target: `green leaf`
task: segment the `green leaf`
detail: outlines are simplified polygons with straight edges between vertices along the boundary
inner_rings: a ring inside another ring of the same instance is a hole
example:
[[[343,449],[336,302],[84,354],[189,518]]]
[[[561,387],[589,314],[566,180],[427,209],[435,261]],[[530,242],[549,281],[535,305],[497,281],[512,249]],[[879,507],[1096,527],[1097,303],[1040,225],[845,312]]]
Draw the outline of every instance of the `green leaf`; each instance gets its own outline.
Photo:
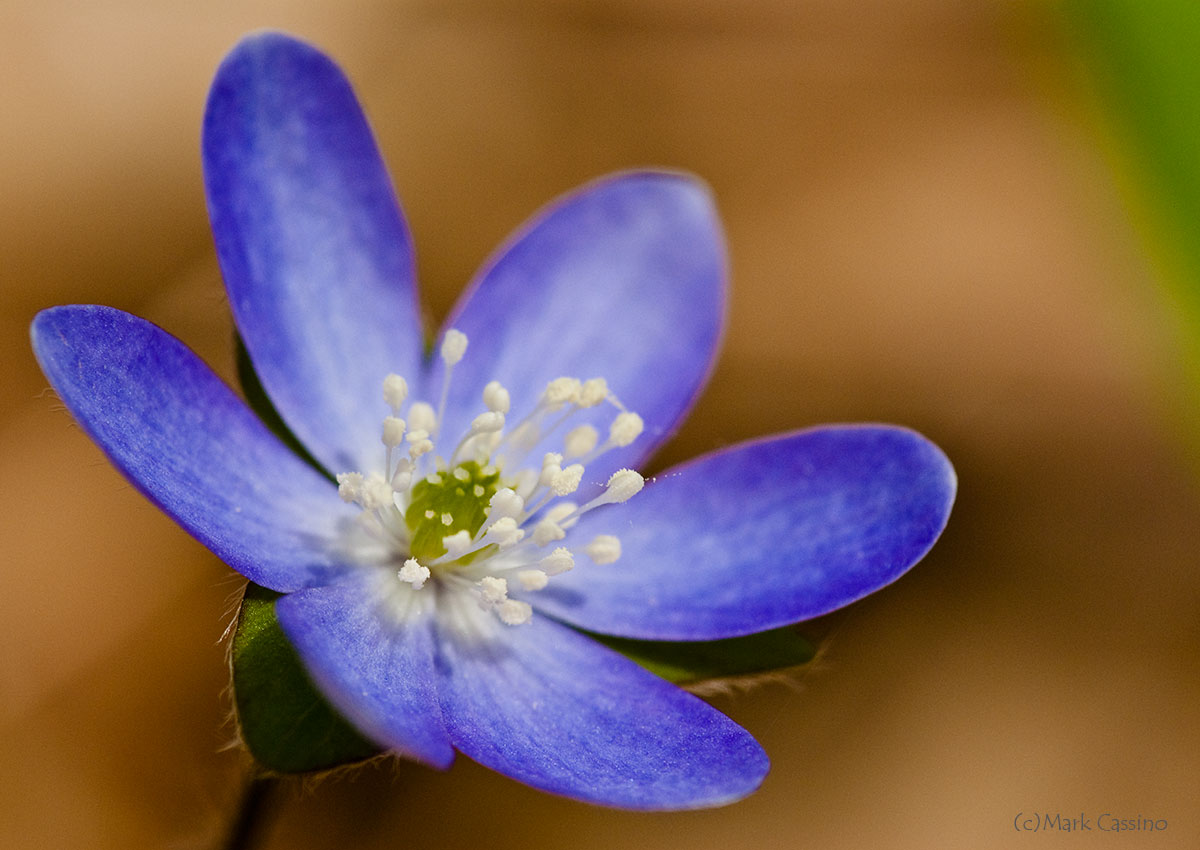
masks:
[[[279,773],[299,773],[327,769],[369,758],[379,753],[381,748],[365,739],[328,704],[307,675],[297,654],[280,627],[274,609],[279,594],[250,583],[247,588],[239,615],[232,648],[234,697],[243,740],[252,755],[262,766]]]
[[[1179,372],[1173,375],[1181,417],[1191,431],[1194,459],[1200,464],[1200,4],[1193,0],[1064,0],[1060,7],[1064,26],[1082,62],[1086,85],[1096,94],[1096,118],[1133,220],[1164,285],[1170,304],[1178,317]]]
[[[815,646],[790,626],[741,637],[721,640],[690,642],[660,641],[643,641],[589,634],[595,640],[623,654],[651,672],[677,684],[690,684],[712,679],[723,679],[759,674],[802,665],[812,660],[815,654]]]

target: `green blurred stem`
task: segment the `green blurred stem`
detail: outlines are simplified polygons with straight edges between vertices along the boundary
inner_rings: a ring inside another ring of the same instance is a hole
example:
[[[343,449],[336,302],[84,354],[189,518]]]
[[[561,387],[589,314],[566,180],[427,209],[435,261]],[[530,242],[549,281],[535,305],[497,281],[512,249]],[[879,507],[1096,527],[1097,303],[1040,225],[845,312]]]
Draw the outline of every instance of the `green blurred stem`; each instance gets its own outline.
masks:
[[[221,846],[222,850],[250,850],[258,845],[265,838],[277,807],[278,779],[264,774],[255,769],[245,786],[225,840]]]

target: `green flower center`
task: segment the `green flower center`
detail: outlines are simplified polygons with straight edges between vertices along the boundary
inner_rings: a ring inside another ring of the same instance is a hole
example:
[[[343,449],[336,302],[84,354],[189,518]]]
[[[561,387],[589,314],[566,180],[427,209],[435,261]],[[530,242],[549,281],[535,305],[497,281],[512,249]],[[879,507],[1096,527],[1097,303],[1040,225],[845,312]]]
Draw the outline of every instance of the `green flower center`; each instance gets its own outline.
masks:
[[[432,473],[413,485],[411,502],[404,513],[405,523],[411,533],[410,556],[424,563],[445,555],[447,551],[443,538],[464,530],[474,538],[487,518],[489,503],[499,487],[500,475],[494,466],[481,466],[477,461],[466,461],[451,469]],[[469,555],[462,562],[469,563]]]

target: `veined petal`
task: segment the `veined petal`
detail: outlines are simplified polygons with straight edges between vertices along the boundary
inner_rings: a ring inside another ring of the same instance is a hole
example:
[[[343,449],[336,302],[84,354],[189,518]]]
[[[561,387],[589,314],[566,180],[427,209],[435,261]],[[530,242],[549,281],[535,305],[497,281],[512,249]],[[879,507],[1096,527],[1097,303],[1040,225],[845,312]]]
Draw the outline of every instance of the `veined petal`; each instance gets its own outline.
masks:
[[[367,737],[407,757],[444,770],[455,756],[442,722],[437,699],[433,657],[432,608],[422,609],[415,599],[413,608],[403,617],[396,612],[391,592],[413,594],[393,576],[372,570],[348,582],[300,591],[283,597],[276,602],[276,616],[324,696]],[[380,587],[388,581],[392,588]]]
[[[571,539],[585,541],[598,532],[617,534],[623,553],[615,564],[573,570],[528,599],[536,608],[588,630],[634,638],[672,640],[716,639],[758,632],[831,612],[891,583],[925,555],[946,525],[956,490],[955,472],[940,450],[921,435],[903,428],[863,425],[818,428],[741,444],[703,457],[661,474],[630,502],[585,515]]]
[[[264,32],[241,41],[220,65],[209,96],[203,127],[203,160],[209,211],[218,255],[234,316],[263,387],[291,429],[328,471],[367,470],[380,463],[378,426],[387,410],[380,396],[382,381],[390,371],[419,379],[423,336],[416,297],[411,239],[369,127],[347,80],[333,62],[311,46],[281,34]]]
[[[646,421],[645,435],[630,446],[608,453],[588,467],[588,479],[602,480],[621,466],[633,466],[671,433],[706,380],[721,336],[725,312],[726,265],[722,232],[709,191],[695,179],[670,172],[627,173],[598,181],[549,205],[524,226],[486,266],[445,325],[465,332],[470,340],[469,353],[455,369],[445,433],[460,433],[480,409],[480,394],[488,381],[496,379],[510,390],[514,412],[532,409],[549,381],[561,376],[606,378],[611,392]],[[572,425],[591,422],[604,434],[617,410],[606,404],[572,418]],[[435,362],[435,386],[442,367]]]
[[[344,569],[335,553],[338,525],[353,518],[355,511],[337,498],[335,487],[287,449],[216,375],[177,339],[144,320],[109,307],[76,305],[52,308],[37,314],[31,329],[33,348],[44,372],[71,413],[132,483],[221,559],[255,583],[283,592],[329,580]]]
[[[538,617],[518,627],[502,626],[491,616],[474,611],[488,622],[478,624],[482,635],[439,617],[439,689],[445,721],[455,747],[484,765],[539,789],[602,805],[645,810],[687,809],[721,805],[741,798],[756,789],[769,769],[766,754],[746,731],[702,701],[638,667],[635,663],[548,619]]]

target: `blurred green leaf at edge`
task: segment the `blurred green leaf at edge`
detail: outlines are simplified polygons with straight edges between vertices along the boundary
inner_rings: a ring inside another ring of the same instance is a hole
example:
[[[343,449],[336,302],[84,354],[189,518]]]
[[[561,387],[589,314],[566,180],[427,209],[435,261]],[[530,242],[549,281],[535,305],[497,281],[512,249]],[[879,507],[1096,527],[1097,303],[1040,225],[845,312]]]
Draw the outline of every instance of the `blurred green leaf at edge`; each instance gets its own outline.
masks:
[[[1200,469],[1200,1],[1183,0],[1065,0],[1059,4],[1061,23],[1084,67],[1086,81],[1099,104],[1101,131],[1108,133],[1113,164],[1133,220],[1178,312],[1183,394],[1177,399],[1195,467]]]

